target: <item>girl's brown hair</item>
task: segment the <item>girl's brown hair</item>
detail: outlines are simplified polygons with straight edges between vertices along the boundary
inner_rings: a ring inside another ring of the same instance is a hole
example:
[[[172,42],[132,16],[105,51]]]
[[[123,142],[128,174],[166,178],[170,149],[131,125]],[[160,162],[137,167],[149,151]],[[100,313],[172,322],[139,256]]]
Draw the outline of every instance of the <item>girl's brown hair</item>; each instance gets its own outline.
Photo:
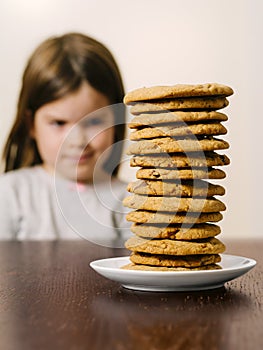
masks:
[[[115,138],[113,147],[112,156],[106,165],[107,170],[116,174],[122,151],[122,142],[118,142],[124,140],[125,120],[125,109],[122,103],[124,95],[124,89],[122,79],[118,67],[114,58],[110,52],[103,44],[88,36],[78,33],[69,33],[64,35],[48,39],[41,44],[33,53],[28,62],[24,72],[21,89],[18,102],[16,117],[4,148],[3,157],[5,164],[5,172],[27,166],[30,166],[42,163],[35,141],[30,136],[30,127],[33,122],[35,112],[42,106],[47,103],[54,101],[64,96],[77,90],[85,80],[94,88],[105,95],[109,100],[111,105],[120,104],[116,110],[115,115]]]

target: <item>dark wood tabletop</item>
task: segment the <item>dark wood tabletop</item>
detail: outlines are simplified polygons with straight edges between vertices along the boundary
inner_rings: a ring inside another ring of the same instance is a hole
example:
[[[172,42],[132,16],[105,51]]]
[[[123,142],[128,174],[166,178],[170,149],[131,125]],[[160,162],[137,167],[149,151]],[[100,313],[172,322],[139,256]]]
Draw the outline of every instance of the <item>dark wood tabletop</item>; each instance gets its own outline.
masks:
[[[90,261],[101,258],[129,255],[127,250],[101,247],[85,241],[37,242],[0,242],[0,350],[51,350],[55,349],[76,350],[80,349],[101,350],[201,350],[205,349],[214,350],[263,350],[263,267],[263,241],[226,241],[227,253],[257,259],[257,266],[246,274],[225,284],[224,288],[192,292],[142,292],[125,289],[118,284],[99,275],[89,267]]]

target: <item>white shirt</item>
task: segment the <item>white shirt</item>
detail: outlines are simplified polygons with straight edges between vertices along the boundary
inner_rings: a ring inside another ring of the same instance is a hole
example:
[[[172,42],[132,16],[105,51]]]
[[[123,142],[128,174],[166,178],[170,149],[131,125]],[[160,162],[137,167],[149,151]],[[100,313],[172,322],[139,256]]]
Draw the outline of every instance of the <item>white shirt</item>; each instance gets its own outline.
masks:
[[[0,175],[0,239],[32,240],[77,239],[81,237],[88,240],[105,246],[120,247],[130,234],[129,225],[125,219],[126,211],[122,204],[122,200],[126,195],[126,184],[115,178],[111,179],[108,175],[92,184],[86,185],[79,185],[73,182],[49,174],[40,166],[24,168]]]

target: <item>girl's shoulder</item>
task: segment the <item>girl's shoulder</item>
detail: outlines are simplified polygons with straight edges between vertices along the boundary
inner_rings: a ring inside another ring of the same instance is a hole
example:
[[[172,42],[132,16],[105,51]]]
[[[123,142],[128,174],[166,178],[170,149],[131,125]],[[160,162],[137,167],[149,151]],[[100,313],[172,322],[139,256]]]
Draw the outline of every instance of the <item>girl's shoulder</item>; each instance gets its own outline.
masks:
[[[127,187],[127,183],[120,179],[116,177],[115,176],[112,180],[113,187],[114,185],[117,189],[118,188],[122,189]]]
[[[23,168],[7,172],[0,175],[0,187],[9,186],[18,187],[22,186],[26,184],[32,185],[35,183],[39,183],[41,177],[45,176],[43,175],[44,170],[39,166],[33,166],[31,167]]]
[[[106,182],[104,185],[105,185],[105,190],[108,191],[112,192],[117,198],[123,197],[124,193],[125,195],[127,191],[127,183],[116,177],[113,177],[110,182],[110,184]]]

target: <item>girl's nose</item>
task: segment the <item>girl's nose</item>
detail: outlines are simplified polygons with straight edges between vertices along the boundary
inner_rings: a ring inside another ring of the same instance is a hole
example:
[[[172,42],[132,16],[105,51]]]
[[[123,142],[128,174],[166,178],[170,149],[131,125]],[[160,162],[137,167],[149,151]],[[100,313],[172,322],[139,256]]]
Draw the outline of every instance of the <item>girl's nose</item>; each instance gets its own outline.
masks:
[[[86,147],[87,143],[89,142],[87,132],[85,132],[85,127],[84,129],[81,125],[77,124],[72,128],[67,137],[67,139],[66,141],[70,146],[75,147]]]

